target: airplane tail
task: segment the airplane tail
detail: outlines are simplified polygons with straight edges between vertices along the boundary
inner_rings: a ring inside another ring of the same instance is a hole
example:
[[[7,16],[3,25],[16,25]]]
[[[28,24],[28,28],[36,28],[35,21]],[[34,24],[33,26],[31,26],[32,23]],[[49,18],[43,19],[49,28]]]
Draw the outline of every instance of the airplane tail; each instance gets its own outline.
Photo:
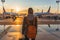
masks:
[[[3,13],[5,13],[6,12],[4,6],[3,9]]]
[[[43,10],[42,8],[42,12],[43,14]]]
[[[49,13],[51,8],[51,6],[50,6],[47,12]]]

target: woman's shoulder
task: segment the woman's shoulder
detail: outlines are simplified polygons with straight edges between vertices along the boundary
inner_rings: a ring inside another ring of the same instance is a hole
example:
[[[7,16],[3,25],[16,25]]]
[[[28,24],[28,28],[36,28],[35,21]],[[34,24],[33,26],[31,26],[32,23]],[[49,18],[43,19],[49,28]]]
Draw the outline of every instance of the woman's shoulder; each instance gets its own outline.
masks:
[[[32,17],[26,16],[25,15],[24,19],[35,19],[33,18],[37,19],[37,17],[35,16],[30,16]]]

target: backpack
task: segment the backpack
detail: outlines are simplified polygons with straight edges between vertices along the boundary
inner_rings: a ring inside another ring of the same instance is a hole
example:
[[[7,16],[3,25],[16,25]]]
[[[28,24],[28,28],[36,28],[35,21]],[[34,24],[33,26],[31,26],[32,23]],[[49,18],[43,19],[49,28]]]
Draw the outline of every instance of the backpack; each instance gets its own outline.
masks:
[[[35,19],[36,18],[33,18],[32,23],[27,19],[29,18],[25,19],[27,20],[28,27],[27,28],[27,33],[26,34],[28,38],[35,38],[36,36],[36,30],[37,30],[35,26],[34,27]],[[30,25],[31,24],[33,25]]]

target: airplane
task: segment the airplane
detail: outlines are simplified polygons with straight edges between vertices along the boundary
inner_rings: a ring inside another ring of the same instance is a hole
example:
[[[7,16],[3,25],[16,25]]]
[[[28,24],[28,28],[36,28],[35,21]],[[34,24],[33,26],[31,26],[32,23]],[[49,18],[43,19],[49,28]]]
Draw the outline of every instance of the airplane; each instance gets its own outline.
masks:
[[[3,6],[3,15],[2,13],[0,18],[6,19],[9,18],[14,18],[19,14],[11,12],[6,12],[5,8]]]
[[[50,14],[50,12],[51,6],[50,6],[47,12],[43,12],[43,9],[42,12],[38,12],[34,13],[34,17],[35,16],[41,17],[39,16],[44,15]]]
[[[42,12],[38,12],[34,13],[34,16],[37,16],[38,18],[42,18],[42,17],[50,19],[56,19],[54,20],[60,19],[60,14],[52,13],[50,13],[51,6],[49,6],[49,8],[47,12],[43,12],[43,9]]]

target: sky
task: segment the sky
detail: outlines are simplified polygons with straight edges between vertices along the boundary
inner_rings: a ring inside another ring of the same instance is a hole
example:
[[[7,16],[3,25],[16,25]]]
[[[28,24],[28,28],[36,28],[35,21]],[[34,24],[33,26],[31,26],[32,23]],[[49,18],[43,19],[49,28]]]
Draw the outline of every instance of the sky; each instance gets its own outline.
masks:
[[[19,9],[22,10],[22,9],[27,9],[27,8],[32,7],[35,10],[36,9],[42,10],[43,9],[44,11],[48,10],[49,6],[51,6],[51,10],[53,10],[53,11],[57,9],[57,4],[56,4],[56,0],[5,0],[5,8],[7,8],[7,9],[10,8],[10,9]],[[0,0],[0,7],[2,6],[2,4]],[[2,9],[0,8],[0,9]]]

